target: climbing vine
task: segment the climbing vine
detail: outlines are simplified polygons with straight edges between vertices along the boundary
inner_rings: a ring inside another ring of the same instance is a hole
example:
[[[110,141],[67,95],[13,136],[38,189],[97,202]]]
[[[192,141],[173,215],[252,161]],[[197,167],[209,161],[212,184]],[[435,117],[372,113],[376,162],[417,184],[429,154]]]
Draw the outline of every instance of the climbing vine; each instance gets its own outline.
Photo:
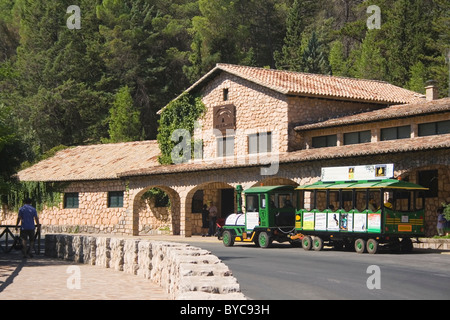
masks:
[[[46,207],[58,206],[62,199],[62,191],[65,184],[61,183],[37,182],[22,181],[22,182],[17,181],[12,184],[7,197],[7,205],[16,212],[23,205],[26,198],[31,198],[34,205],[38,211],[42,211]]]
[[[172,141],[172,135],[176,129],[184,129],[188,131],[193,138],[195,122],[205,114],[206,108],[200,97],[193,96],[188,93],[186,93],[169,104],[163,111],[160,118],[159,123],[157,139],[161,152],[159,159],[160,164],[171,164],[173,163],[171,155],[172,151],[179,141]],[[192,140],[191,155],[193,154],[194,150],[193,145],[202,142]]]

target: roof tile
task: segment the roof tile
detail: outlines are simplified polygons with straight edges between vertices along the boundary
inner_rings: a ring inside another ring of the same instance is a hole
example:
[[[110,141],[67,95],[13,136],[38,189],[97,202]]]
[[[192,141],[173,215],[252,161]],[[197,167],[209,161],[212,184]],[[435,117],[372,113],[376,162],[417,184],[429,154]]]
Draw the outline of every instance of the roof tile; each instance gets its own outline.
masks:
[[[397,104],[412,103],[424,101],[424,96],[418,93],[398,87],[383,81],[359,79],[296,72],[261,68],[226,64],[217,64],[217,66],[208,74],[191,87],[188,91],[192,89],[205,79],[210,77],[212,73],[221,70],[272,89],[283,94],[296,95],[309,95],[339,99],[345,99],[378,102],[392,104]]]

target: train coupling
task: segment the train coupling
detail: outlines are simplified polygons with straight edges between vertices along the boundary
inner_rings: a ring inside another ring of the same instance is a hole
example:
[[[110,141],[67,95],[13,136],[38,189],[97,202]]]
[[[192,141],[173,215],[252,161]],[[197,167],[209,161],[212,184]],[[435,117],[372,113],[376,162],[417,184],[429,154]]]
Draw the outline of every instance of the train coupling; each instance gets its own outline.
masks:
[[[292,234],[288,237],[292,240],[302,240],[304,237],[304,235],[300,233],[293,235]]]

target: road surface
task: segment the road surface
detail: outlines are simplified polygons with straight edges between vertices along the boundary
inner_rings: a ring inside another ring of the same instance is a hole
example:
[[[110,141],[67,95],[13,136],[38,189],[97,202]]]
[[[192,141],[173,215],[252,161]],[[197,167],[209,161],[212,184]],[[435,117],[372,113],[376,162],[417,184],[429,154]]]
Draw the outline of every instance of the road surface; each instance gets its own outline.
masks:
[[[450,254],[439,253],[423,250],[417,250],[410,254],[399,254],[383,253],[374,255],[351,252],[336,251],[328,249],[319,252],[313,251],[306,251],[300,248],[293,248],[287,244],[274,244],[274,248],[262,249],[250,244],[236,244],[232,247],[224,247],[220,241],[216,243],[202,242],[190,244],[209,250],[229,266],[241,286],[242,292],[251,299],[283,300],[288,299],[361,299],[365,300],[378,299],[450,299]]]

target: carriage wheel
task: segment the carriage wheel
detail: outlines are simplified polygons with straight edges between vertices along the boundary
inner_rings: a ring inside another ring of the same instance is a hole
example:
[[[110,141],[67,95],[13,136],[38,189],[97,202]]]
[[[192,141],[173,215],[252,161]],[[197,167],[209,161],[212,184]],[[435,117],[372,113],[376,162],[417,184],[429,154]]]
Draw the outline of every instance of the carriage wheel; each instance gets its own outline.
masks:
[[[360,238],[356,240],[355,243],[354,248],[355,246],[355,251],[358,253],[364,253],[366,249],[366,241],[364,239]]]
[[[266,232],[261,232],[258,237],[258,241],[261,248],[267,248],[271,245],[272,241],[272,240],[268,233]]]
[[[302,240],[302,245],[305,250],[310,250],[312,247],[312,240],[310,236],[304,236],[304,238]]]
[[[367,248],[367,252],[370,254],[376,254],[378,250],[378,241],[374,239],[369,239],[366,246]]]
[[[321,251],[323,248],[323,242],[322,238],[321,238],[317,236],[315,236],[313,240],[313,249],[316,251]]]
[[[231,233],[230,231],[226,230],[223,234],[223,242],[226,247],[229,247],[234,245],[234,238]]]

